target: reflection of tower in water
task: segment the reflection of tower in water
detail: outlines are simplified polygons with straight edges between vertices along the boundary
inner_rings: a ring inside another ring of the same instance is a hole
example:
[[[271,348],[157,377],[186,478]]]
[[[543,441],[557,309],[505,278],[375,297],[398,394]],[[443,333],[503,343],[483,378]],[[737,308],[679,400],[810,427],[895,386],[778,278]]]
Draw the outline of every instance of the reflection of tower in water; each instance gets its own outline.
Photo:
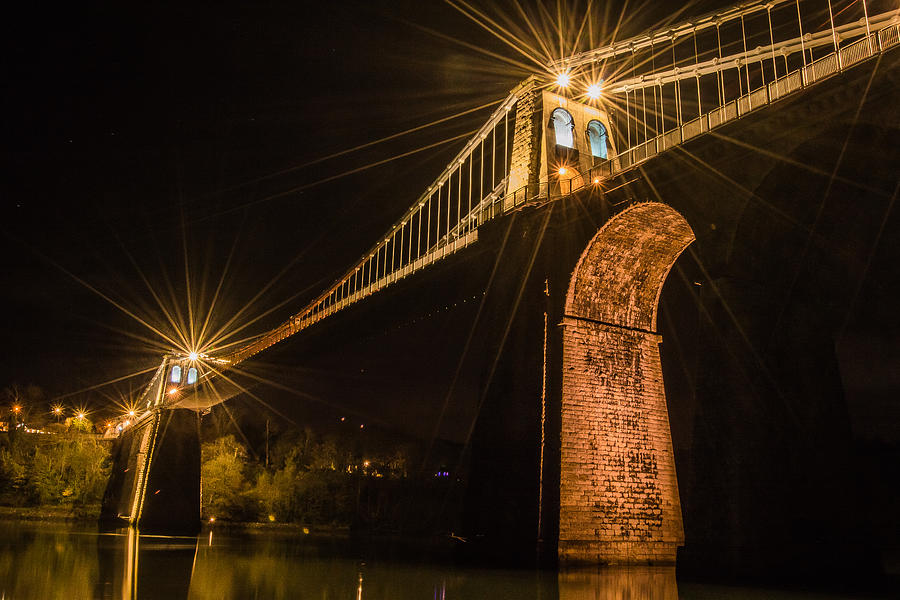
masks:
[[[142,536],[133,527],[98,535],[98,554],[100,574],[98,581],[97,597],[120,598],[124,600],[132,600],[156,598],[187,599],[198,541],[195,537],[157,536]]]
[[[559,590],[559,600],[619,600],[623,598],[652,598],[656,600],[678,600],[678,594],[675,572],[675,567],[632,566],[628,567],[604,567],[579,570],[568,570],[560,571],[558,576]]]

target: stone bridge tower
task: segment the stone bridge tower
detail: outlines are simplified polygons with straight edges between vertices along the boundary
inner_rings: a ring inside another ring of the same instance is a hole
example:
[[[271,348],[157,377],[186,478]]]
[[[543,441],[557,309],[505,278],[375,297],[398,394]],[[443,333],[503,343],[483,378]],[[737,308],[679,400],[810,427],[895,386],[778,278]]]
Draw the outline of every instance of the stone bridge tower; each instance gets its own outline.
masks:
[[[661,289],[674,262],[695,237],[689,225],[678,212],[659,202],[634,205],[605,222],[582,251],[573,270],[572,254],[557,256],[569,277],[567,293],[557,290],[554,296],[561,322],[547,323],[561,332],[561,359],[546,361],[550,379],[561,382],[561,396],[558,400],[559,485],[558,554],[562,562],[611,563],[674,562],[677,547],[684,543],[682,517],[660,360],[656,317]],[[614,132],[603,103],[586,104],[533,85],[518,100],[507,201],[515,191],[528,187],[530,198],[563,195],[594,182],[585,180],[615,158]]]

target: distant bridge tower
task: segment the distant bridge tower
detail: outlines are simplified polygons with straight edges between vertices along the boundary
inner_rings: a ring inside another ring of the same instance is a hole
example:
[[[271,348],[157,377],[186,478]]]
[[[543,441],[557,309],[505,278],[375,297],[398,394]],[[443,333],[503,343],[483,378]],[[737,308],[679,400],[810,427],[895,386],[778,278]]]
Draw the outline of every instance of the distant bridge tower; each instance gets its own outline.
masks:
[[[133,424],[129,423],[116,441],[113,451],[113,468],[102,503],[101,521],[112,525],[131,526],[145,532],[192,534],[200,530],[200,462],[199,415],[195,410],[167,407],[167,401],[197,384],[200,378],[196,361],[169,355],[163,361],[141,399],[140,412]]]

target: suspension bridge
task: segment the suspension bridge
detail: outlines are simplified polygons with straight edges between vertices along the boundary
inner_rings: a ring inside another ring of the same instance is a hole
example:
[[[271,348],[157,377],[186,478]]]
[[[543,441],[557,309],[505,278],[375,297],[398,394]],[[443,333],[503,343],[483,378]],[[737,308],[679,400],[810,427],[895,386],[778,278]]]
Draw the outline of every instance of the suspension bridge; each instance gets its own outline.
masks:
[[[843,110],[863,104],[878,64],[900,44],[900,10],[885,3],[773,0],[745,3],[550,62],[511,91],[481,127],[387,231],[331,285],[283,323],[225,356],[173,355],[164,358],[140,399],[141,412],[121,435],[104,515],[141,527],[179,526],[190,529],[198,523],[199,490],[183,481],[199,479],[199,453],[194,412],[230,399],[245,389],[233,377],[239,365],[338,314],[482,243],[497,246],[498,226],[519,216],[524,238],[544,235],[554,209],[575,198],[593,211],[591,233],[571,256],[558,258],[559,285],[550,293],[547,277],[542,281],[548,304],[531,365],[540,374],[539,449],[532,539],[554,539],[561,559],[578,562],[668,562],[685,538],[659,352],[658,304],[661,290],[675,261],[697,238],[695,219],[667,203],[647,172],[667,169],[698,143],[716,144],[732,128],[777,118],[819,98],[841,98]],[[542,253],[521,250],[525,280]],[[514,314],[526,285],[523,280],[505,299]],[[496,343],[503,348],[514,325],[511,319]]]

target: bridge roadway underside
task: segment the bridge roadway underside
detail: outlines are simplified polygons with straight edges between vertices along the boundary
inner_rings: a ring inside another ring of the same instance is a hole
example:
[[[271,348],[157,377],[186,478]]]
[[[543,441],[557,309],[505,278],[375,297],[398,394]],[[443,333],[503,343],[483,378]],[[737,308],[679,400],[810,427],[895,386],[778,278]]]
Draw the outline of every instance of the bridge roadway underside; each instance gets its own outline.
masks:
[[[663,562],[674,559],[677,531],[655,550],[605,556],[603,526],[585,527],[580,541],[560,532],[562,469],[566,297],[576,263],[600,227],[634,203],[661,202],[681,214],[696,237],[669,273],[660,297],[658,321],[641,333],[658,333],[676,470],[684,532],[679,565],[733,570],[839,564],[846,569],[857,559],[865,561],[900,535],[897,516],[885,509],[896,495],[898,439],[889,439],[882,451],[865,453],[873,433],[858,417],[875,406],[853,390],[867,367],[857,358],[887,344],[884,362],[897,357],[900,227],[897,211],[890,211],[900,172],[900,71],[896,52],[821,84],[797,98],[768,107],[661,156],[606,188],[630,182],[606,194],[589,191],[545,205],[528,207],[480,228],[478,244],[324,321],[244,366],[254,377],[276,380],[283,390],[257,384],[253,393],[302,419],[347,414],[377,425],[469,444],[460,474],[467,482],[465,506],[455,507],[471,546],[496,549],[501,556],[533,556],[536,542],[568,562]],[[879,419],[898,422],[897,408],[884,407]],[[584,480],[584,496],[590,498],[598,483]],[[622,264],[635,258],[623,247]]]

